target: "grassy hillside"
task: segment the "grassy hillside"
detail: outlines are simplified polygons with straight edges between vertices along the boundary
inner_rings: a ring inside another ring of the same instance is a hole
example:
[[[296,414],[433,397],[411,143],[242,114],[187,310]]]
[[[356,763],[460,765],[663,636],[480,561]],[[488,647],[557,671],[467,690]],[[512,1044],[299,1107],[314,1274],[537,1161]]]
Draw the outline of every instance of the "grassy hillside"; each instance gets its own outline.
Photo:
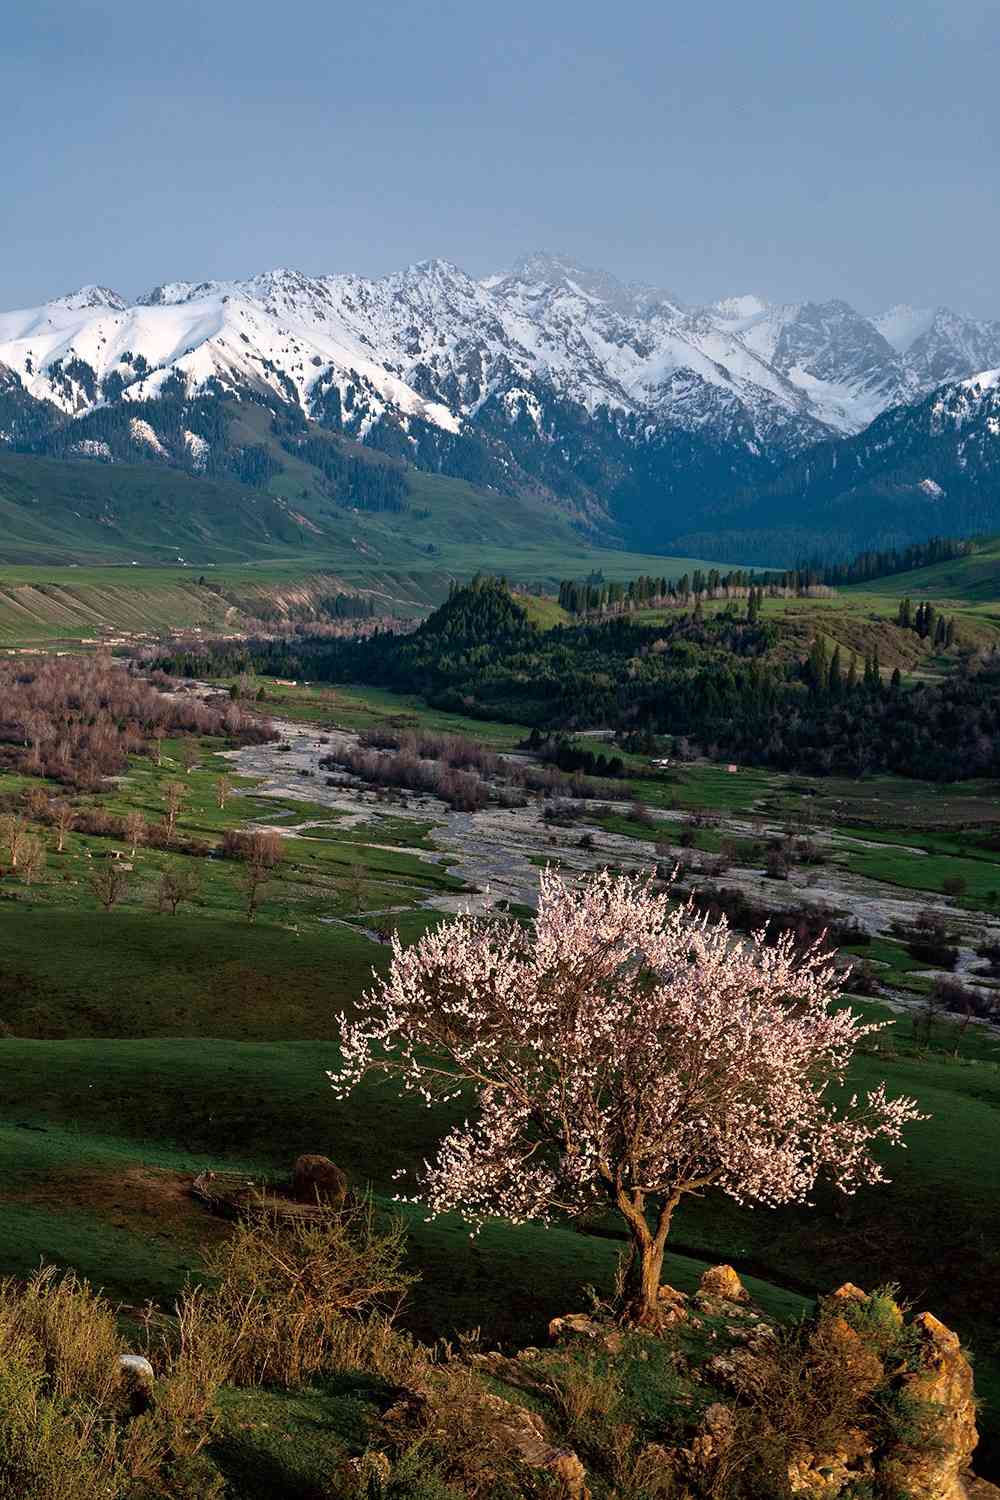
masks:
[[[314,545],[314,534],[273,497],[237,484],[199,478],[150,465],[116,465],[65,461],[0,452],[0,557],[10,564],[176,562],[182,557],[195,564],[242,561],[283,552],[308,552]]]
[[[892,589],[896,597],[929,598],[936,600],[962,602],[976,606],[1000,603],[1000,538],[994,537],[978,543],[969,555],[887,578],[853,586],[848,592],[855,594],[885,593]]]
[[[186,857],[147,850],[126,904],[108,915],[97,910],[85,884],[87,850],[96,858],[106,841],[73,833],[42,887],[9,889],[0,910],[0,1006],[8,1033],[0,1043],[0,1186],[5,1228],[0,1272],[29,1273],[41,1256],[76,1268],[130,1304],[173,1296],[223,1229],[184,1190],[188,1175],[207,1166],[281,1175],[303,1150],[328,1153],[387,1203],[394,1190],[392,1173],[429,1155],[447,1121],[375,1084],[338,1103],[323,1076],[335,1060],[334,1017],[386,962],[386,950],[331,913],[350,913],[352,880],[361,879],[363,905],[409,904],[457,882],[404,847],[387,848],[388,828],[337,830],[335,820],[297,840],[254,928],[239,917],[235,869],[225,861],[206,861],[199,903],[173,918],[149,912],[149,890],[160,866]],[[997,1204],[989,1183],[998,1141],[996,1043],[975,1028],[960,1039],[942,1024],[930,1053],[914,1053],[909,1019],[868,1004],[871,1017],[890,1021],[879,1055],[858,1058],[851,1083],[864,1089],[886,1076],[891,1093],[913,1092],[933,1117],[908,1133],[908,1152],[891,1154],[891,1185],[862,1192],[848,1208],[823,1192],[814,1208],[751,1212],[716,1197],[690,1203],[678,1219],[665,1279],[689,1292],[707,1263],[735,1262],[760,1302],[775,1315],[794,1316],[812,1291],[847,1280],[902,1282],[905,1293],[956,1323],[978,1354],[977,1384],[988,1401],[996,1395],[995,1347],[977,1309],[992,1305]],[[478,1326],[487,1343],[541,1343],[550,1316],[585,1305],[585,1285],[609,1293],[619,1244],[600,1224],[593,1233],[492,1223],[475,1242],[454,1216],[426,1223],[418,1210],[409,1210],[412,1262],[424,1279],[403,1320],[426,1340]],[[220,813],[213,798],[216,763],[206,744],[204,766],[184,778],[191,791],[180,825],[185,836],[212,837],[246,817],[250,785]],[[154,811],[175,750],[169,743],[164,769],[136,760],[109,805]],[[315,818],[318,809],[269,799],[251,811],[270,822]],[[396,917],[404,936],[413,936],[432,915],[413,907]],[[756,784],[711,769],[722,790],[746,797]],[[926,1234],[928,1202],[935,1203],[935,1236]],[[939,1282],[941,1256],[952,1268]]]
[[[151,466],[67,461],[0,453],[0,644],[25,645],[85,640],[104,633],[156,631],[180,627],[237,628],[246,615],[302,617],[317,599],[340,592],[370,593],[377,612],[420,613],[443,600],[451,582],[482,570],[505,573],[517,582],[550,590],[564,577],[600,571],[613,580],[649,571],[674,577],[703,565],[696,559],[657,557],[592,548],[572,526],[572,517],[541,499],[500,496],[442,476],[408,470],[409,508],[401,512],[360,512],[338,505],[322,490],[323,478],[313,467],[279,449],[286,467],[264,491]],[[253,409],[243,419],[247,441],[267,438],[264,413]],[[372,465],[394,461],[358,449]]]

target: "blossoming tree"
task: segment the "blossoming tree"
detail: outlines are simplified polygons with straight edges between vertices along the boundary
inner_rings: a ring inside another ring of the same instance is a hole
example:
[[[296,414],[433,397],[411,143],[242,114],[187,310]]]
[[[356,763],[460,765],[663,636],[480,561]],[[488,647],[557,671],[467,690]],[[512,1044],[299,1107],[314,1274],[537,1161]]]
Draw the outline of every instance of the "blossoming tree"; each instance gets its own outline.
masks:
[[[421,1200],[435,1213],[458,1209],[475,1223],[490,1215],[542,1221],[604,1205],[620,1212],[633,1242],[627,1281],[629,1312],[637,1322],[655,1323],[663,1256],[673,1214],[685,1195],[716,1187],[739,1202],[773,1205],[805,1200],[822,1173],[848,1191],[886,1179],[871,1149],[878,1139],[899,1144],[904,1124],[920,1117],[912,1099],[888,1099],[882,1085],[862,1099],[843,1096],[844,1075],[859,1040],[875,1029],[845,1009],[833,1010],[838,984],[827,954],[797,955],[789,939],[768,946],[762,933],[735,941],[725,922],[712,923],[636,878],[600,873],[577,891],[546,870],[533,925],[460,915],[405,949],[394,939],[390,972],[340,1024],[342,1061],[330,1079],[341,1098],[373,1069],[389,1073],[432,1105],[475,1090],[476,1116],[450,1131],[421,1177]]]

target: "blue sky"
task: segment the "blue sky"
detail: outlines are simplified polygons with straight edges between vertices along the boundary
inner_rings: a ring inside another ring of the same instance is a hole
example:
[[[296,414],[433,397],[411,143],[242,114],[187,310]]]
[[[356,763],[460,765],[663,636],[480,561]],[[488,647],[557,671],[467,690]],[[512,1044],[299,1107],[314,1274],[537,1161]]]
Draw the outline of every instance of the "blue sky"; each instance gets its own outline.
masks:
[[[495,7],[469,0],[381,0],[378,5],[252,0],[10,0],[0,43],[0,120],[3,126],[4,253],[0,259],[0,306],[26,305],[93,280],[132,295],[165,279],[244,275],[269,266],[376,274],[442,254],[477,275],[502,268],[527,249],[552,248],[694,301],[747,290],[778,298],[843,296],[870,312],[895,301],[946,302],[960,310],[998,317],[1000,6],[993,0],[774,0],[671,3],[516,0]]]

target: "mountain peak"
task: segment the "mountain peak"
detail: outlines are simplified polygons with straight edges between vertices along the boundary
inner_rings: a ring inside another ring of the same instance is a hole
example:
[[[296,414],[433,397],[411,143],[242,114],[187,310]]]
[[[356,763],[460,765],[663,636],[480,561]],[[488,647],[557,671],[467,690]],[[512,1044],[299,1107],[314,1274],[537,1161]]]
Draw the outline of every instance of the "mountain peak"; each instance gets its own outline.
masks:
[[[92,284],[88,284],[74,291],[50,300],[46,306],[71,310],[106,309],[121,311],[125,310],[127,303],[121,295],[109,288]]]
[[[646,317],[665,305],[673,312],[679,311],[684,305],[676,296],[660,288],[624,282],[606,270],[585,266],[564,254],[542,250],[523,255],[505,276],[488,278],[486,285],[503,287],[513,284],[550,288],[581,294],[594,301],[606,304],[622,315],[630,317]]]
[[[770,310],[771,304],[765,299],[753,293],[720,298],[710,305],[709,311],[725,323],[741,323],[760,316]]]
[[[211,294],[218,286],[217,282],[207,281],[198,283],[187,281],[175,281],[160,284],[137,299],[137,305],[155,307],[183,304]]]
[[[890,345],[899,353],[905,353],[919,337],[926,333],[933,324],[937,315],[934,308],[916,307],[906,304],[897,304],[872,320],[878,330]]]

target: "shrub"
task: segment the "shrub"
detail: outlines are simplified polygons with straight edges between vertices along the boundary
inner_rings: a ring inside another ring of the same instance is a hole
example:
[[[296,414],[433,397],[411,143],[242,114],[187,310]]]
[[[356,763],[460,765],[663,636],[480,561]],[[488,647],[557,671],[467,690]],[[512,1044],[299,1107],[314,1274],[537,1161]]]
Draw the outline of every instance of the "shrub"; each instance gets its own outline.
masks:
[[[287,1218],[265,1208],[244,1218],[206,1263],[213,1282],[188,1288],[178,1306],[181,1355],[239,1385],[277,1384],[291,1389],[322,1369],[341,1368],[366,1363],[373,1368],[403,1357],[390,1325],[404,1294],[417,1278],[401,1269],[406,1246],[403,1221],[378,1222],[371,1200],[363,1198],[344,1212],[318,1212]]]
[[[116,1329],[114,1309],[85,1282],[45,1267],[22,1286],[10,1279],[0,1282],[0,1494],[23,1500],[189,1500],[219,1500],[223,1480],[201,1451],[214,1430],[212,1406],[219,1382],[213,1373],[162,1348],[164,1376],[156,1383],[150,1407],[136,1415],[130,1393],[122,1383],[119,1362],[122,1345]]]
[[[102,1491],[98,1459],[89,1449],[90,1428],[80,1425],[46,1393],[44,1371],[34,1363],[26,1346],[15,1349],[5,1346],[0,1364],[0,1493],[23,1500],[90,1500]],[[104,1494],[115,1493],[104,1488]]]
[[[117,1358],[122,1349],[113,1308],[88,1285],[71,1273],[60,1276],[53,1266],[38,1270],[24,1286],[9,1278],[0,1283],[0,1350],[21,1347],[47,1375],[47,1388],[58,1399],[84,1399],[99,1406],[107,1402],[118,1384]]]

